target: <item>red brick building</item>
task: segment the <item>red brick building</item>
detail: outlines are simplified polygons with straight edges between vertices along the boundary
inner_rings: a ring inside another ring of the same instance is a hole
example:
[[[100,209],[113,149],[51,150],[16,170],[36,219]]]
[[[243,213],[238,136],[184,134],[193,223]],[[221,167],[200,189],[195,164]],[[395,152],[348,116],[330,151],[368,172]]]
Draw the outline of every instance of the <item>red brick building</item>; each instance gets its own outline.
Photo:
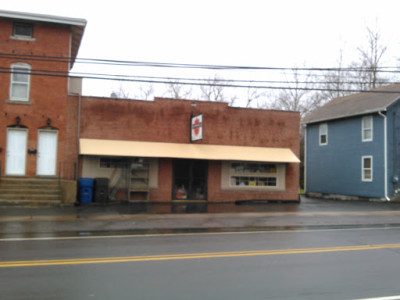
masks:
[[[74,62],[79,47],[86,21],[84,20],[41,15],[0,11],[0,79],[0,107],[2,114],[0,121],[0,138],[2,175],[25,176],[65,176],[64,169],[69,167],[67,143],[67,111],[68,73]]]
[[[106,178],[109,189],[108,194],[110,201],[124,200],[158,202],[185,201],[231,202],[243,200],[268,200],[297,201],[299,189],[299,127],[300,117],[298,113],[255,109],[233,108],[224,103],[157,98],[153,101],[143,101],[88,97],[81,97],[81,80],[66,77],[75,60],[86,20],[0,11],[0,66],[2,70],[0,84],[0,104],[3,112],[0,119],[1,177],[29,177],[60,178],[75,182],[79,178]]]

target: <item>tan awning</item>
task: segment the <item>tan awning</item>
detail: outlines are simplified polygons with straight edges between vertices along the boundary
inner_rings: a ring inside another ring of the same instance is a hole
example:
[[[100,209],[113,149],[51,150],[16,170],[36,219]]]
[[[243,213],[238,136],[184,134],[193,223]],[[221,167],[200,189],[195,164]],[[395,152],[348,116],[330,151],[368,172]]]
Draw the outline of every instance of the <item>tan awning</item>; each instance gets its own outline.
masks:
[[[91,139],[80,139],[80,155],[110,156],[139,157],[173,158],[190,159],[217,160],[242,161],[274,162],[291,163],[299,163],[300,161],[292,151],[288,148],[256,147],[233,146],[198,144],[170,143],[154,142],[132,141],[111,140]]]

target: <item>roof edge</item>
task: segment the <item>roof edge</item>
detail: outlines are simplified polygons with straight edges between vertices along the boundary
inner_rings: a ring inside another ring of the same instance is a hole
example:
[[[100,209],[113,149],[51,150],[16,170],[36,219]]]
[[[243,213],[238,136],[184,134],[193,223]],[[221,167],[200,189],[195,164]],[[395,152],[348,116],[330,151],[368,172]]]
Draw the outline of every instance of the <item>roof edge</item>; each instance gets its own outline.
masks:
[[[355,117],[368,114],[381,112],[387,110],[387,106],[382,108],[371,110],[365,111],[354,114],[349,114],[337,116],[326,118],[317,119],[306,122],[301,122],[301,124],[309,124],[318,123],[335,120],[353,117]]]
[[[8,11],[4,10],[0,10],[0,17],[7,18],[26,20],[45,22],[63,24],[77,26],[85,27],[87,23],[86,19],[76,18],[64,17],[51,15],[32,13],[22,12]]]
[[[400,83],[393,84],[379,87],[375,89],[345,96],[333,99],[321,107],[313,111],[302,120],[300,124],[309,124],[340,119],[372,113],[376,113],[380,111],[385,111],[391,106],[395,103],[400,100],[400,90],[393,91],[393,87],[400,88]],[[331,109],[331,105],[332,103],[334,108],[336,106],[354,102],[356,100],[360,102],[360,99],[352,99],[356,96],[360,97],[365,94],[382,93],[382,91],[395,95],[394,98],[388,96],[386,100],[385,98],[384,104],[381,103],[376,105],[383,105],[379,107],[377,107],[374,105],[369,105],[370,109],[369,110],[359,111],[354,112],[352,108],[352,112],[349,113],[341,111],[342,114],[326,113],[318,114],[318,111],[323,109],[326,111]],[[342,102],[335,103],[340,100]],[[313,117],[313,115],[317,115],[317,117]],[[318,115],[326,115],[322,116],[318,117]]]

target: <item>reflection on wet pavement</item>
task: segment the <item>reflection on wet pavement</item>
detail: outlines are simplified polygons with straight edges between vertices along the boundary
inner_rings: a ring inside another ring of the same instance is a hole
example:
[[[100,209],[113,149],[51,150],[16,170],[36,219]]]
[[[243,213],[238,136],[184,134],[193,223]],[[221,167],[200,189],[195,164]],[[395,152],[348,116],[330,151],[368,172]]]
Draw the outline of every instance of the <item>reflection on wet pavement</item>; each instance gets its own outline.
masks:
[[[149,214],[192,213],[221,213],[244,212],[295,212],[299,210],[299,204],[295,203],[286,204],[266,203],[242,203],[238,204],[232,203],[209,203],[200,201],[198,202],[175,202],[162,204],[154,203],[130,203],[125,206],[127,207],[121,207],[124,213],[133,214],[137,214],[144,213]]]

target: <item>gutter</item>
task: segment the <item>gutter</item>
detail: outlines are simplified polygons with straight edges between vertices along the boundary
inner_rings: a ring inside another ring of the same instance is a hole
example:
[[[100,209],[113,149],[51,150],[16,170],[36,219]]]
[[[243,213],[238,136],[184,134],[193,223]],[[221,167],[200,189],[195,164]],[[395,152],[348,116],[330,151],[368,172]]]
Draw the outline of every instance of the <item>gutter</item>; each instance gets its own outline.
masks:
[[[341,115],[337,115],[335,116],[322,118],[309,121],[302,122],[301,124],[313,124],[318,123],[327,122],[335,120],[349,118],[354,117],[371,114],[378,113],[379,115],[382,111],[386,111],[386,107],[383,107],[375,109],[369,110],[368,110],[355,113]]]
[[[389,199],[388,194],[387,181],[388,183],[387,176],[388,178],[387,173],[387,117],[384,113],[383,115],[383,111],[379,111],[378,113],[384,120],[384,196],[386,200],[386,201],[390,201],[390,197]]]
[[[24,20],[35,21],[41,22],[56,23],[75,26],[84,27],[86,26],[87,22],[85,19],[79,18],[75,18],[59,16],[43,14],[32,13],[1,10],[0,11],[0,17],[5,18]]]

